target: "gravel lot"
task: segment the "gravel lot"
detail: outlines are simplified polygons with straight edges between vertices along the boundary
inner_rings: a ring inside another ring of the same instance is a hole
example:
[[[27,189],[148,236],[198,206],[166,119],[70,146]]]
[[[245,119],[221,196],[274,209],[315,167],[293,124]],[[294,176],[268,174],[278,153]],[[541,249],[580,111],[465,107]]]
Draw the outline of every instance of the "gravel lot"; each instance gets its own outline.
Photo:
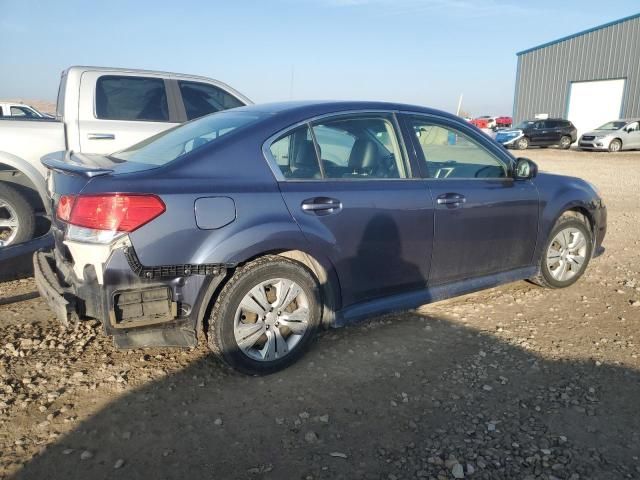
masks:
[[[0,477],[86,479],[90,478],[333,479],[607,479],[640,478],[640,152],[612,155],[540,149],[525,152],[545,170],[581,176],[599,186],[609,208],[609,232],[605,241],[606,253],[592,263],[582,281],[567,290],[551,291],[523,282],[423,307],[416,311],[374,319],[369,324],[323,333],[305,359],[284,372],[264,378],[249,378],[230,373],[208,356],[205,346],[192,351],[156,350],[116,352],[92,322],[69,334],[59,327],[36,293],[32,279],[0,283]]]

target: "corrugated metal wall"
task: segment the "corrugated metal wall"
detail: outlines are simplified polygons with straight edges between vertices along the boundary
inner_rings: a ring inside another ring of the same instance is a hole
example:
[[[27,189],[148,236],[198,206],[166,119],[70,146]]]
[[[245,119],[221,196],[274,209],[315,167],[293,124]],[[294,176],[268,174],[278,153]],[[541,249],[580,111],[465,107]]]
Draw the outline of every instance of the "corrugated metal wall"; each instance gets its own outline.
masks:
[[[640,117],[640,17],[634,17],[606,27],[519,54],[514,104],[514,118],[516,122],[532,117],[537,113],[547,113],[553,117],[566,117],[569,98],[570,83],[577,81],[600,80],[626,78],[622,117]]]

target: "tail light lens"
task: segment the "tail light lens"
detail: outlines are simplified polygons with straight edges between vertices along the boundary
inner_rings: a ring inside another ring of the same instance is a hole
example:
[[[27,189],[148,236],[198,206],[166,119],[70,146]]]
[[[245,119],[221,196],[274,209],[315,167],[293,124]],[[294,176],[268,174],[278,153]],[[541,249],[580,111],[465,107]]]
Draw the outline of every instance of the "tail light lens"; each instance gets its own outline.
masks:
[[[98,195],[62,196],[57,208],[57,215],[59,219],[73,225],[89,229],[116,232],[132,232],[164,213],[166,209],[165,205],[160,198],[155,195],[137,194],[102,194]]]
[[[57,218],[65,222],[69,221],[71,215],[71,211],[76,197],[71,195],[65,195],[60,198],[57,206],[56,213]]]

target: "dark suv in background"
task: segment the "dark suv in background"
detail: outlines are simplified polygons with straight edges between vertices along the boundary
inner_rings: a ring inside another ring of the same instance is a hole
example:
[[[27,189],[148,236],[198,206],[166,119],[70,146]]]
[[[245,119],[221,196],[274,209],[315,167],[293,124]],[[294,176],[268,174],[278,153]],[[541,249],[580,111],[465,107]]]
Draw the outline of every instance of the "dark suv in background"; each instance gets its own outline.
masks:
[[[562,119],[546,119],[544,120],[528,120],[522,122],[512,129],[500,131],[496,136],[496,141],[507,147],[515,147],[519,149],[526,149],[530,146],[548,146],[557,145],[563,149],[568,149],[577,139],[577,131],[574,125],[570,121]]]

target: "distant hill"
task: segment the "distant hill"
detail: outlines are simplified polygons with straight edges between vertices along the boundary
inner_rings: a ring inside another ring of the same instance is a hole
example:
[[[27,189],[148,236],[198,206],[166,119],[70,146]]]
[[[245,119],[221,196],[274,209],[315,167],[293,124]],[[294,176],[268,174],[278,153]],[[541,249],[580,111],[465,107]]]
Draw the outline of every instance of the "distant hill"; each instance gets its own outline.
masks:
[[[12,98],[14,99],[0,99],[0,102],[5,102],[20,103],[32,106],[33,107],[42,113],[55,114],[56,106],[54,102],[39,100],[18,99]]]

